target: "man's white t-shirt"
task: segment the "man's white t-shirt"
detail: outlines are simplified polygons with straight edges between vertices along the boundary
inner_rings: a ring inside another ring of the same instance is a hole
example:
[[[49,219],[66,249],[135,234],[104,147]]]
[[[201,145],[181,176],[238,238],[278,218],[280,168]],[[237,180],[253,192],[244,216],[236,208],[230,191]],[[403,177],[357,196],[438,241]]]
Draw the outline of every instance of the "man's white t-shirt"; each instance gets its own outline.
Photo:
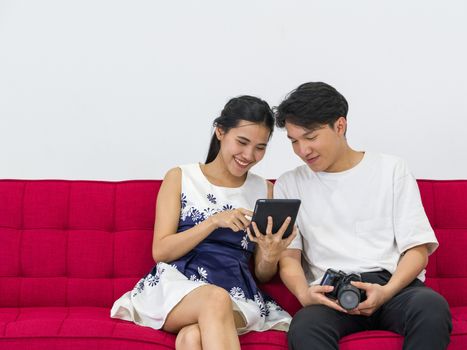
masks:
[[[336,173],[313,172],[306,164],[285,173],[274,184],[274,198],[299,198],[302,202],[296,222],[300,233],[287,248],[302,250],[303,264],[307,279],[310,284],[318,284],[328,268],[357,273],[384,270],[394,273],[401,255],[408,249],[421,244],[428,244],[429,255],[437,248],[438,243],[424,210],[416,181],[403,160],[394,156],[365,152],[363,159],[354,167],[346,171]],[[424,282],[425,270],[417,277]]]

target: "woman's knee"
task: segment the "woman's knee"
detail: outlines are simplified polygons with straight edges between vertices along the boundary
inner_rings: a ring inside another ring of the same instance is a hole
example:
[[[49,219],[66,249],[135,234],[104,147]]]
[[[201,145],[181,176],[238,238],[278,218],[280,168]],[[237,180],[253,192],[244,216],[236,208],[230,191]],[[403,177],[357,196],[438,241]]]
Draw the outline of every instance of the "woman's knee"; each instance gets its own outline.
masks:
[[[198,324],[194,324],[192,325],[186,326],[179,331],[176,338],[176,350],[183,349],[201,349],[201,335],[200,330]]]
[[[199,323],[201,318],[217,318],[215,319],[225,318],[228,313],[232,314],[232,307],[229,295],[226,291],[216,286],[206,285],[199,288],[197,288],[184,297],[169,313],[164,324],[163,329],[169,332],[175,333],[182,329],[182,328],[191,324]]]
[[[213,313],[222,312],[232,312],[232,304],[231,299],[229,293],[225,289],[215,286],[206,286],[205,293],[205,297],[203,303],[203,307],[206,312],[215,312]]]

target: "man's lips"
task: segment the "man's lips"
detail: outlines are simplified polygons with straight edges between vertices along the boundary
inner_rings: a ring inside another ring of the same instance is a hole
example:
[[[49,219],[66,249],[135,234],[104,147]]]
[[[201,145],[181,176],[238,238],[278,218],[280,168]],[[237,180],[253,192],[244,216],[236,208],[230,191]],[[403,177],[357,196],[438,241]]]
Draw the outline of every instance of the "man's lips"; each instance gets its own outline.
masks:
[[[312,164],[320,157],[318,156],[314,156],[316,157],[309,158],[306,160],[308,164]]]

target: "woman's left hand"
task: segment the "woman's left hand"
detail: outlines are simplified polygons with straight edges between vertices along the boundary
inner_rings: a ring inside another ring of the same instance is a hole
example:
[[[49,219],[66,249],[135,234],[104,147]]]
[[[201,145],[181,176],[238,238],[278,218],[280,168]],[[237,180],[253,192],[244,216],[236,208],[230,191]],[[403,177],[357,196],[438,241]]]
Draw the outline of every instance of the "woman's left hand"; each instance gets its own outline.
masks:
[[[291,235],[286,238],[282,238],[291,220],[290,216],[286,219],[280,228],[276,233],[272,233],[273,219],[269,215],[265,234],[260,232],[255,222],[252,222],[253,234],[249,228],[247,228],[248,237],[251,241],[257,243],[258,254],[260,252],[262,260],[275,263],[278,261],[281,254],[289,245],[297,235],[298,231],[297,227],[295,225]]]

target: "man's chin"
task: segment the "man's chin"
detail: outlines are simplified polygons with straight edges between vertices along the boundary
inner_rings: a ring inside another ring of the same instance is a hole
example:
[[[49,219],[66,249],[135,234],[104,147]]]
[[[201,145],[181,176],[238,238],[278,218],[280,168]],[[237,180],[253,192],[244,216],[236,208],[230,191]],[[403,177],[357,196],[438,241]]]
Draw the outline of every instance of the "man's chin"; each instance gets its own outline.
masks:
[[[308,165],[310,169],[314,172],[326,172],[328,168],[328,167],[321,165],[323,164],[317,165],[319,164],[314,164],[312,165]]]
[[[306,165],[313,171],[316,172],[323,171],[322,167],[320,167],[320,165],[316,163],[316,160],[315,162],[311,162],[305,161]]]

